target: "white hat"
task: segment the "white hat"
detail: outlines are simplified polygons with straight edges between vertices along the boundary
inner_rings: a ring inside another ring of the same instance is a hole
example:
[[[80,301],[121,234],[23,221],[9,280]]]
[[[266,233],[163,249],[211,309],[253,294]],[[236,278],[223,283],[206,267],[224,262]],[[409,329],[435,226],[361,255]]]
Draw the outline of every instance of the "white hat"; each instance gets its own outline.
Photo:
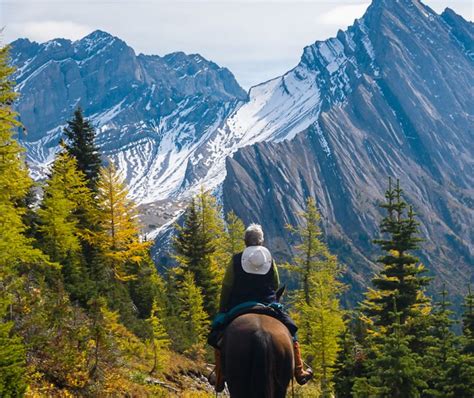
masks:
[[[245,272],[253,274],[263,275],[267,273],[270,269],[272,265],[272,258],[271,254],[268,249],[262,246],[249,246],[243,251],[242,258],[242,267]]]

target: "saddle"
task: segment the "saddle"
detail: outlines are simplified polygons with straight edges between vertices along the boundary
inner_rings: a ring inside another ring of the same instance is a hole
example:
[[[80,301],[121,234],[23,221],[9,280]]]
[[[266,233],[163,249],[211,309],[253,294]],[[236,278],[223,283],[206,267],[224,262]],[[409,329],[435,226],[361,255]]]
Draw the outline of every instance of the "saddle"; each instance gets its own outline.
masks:
[[[251,301],[253,302],[245,302],[238,305],[225,313],[219,313],[214,319],[211,326],[211,331],[208,337],[208,344],[215,348],[219,348],[221,338],[222,338],[225,328],[235,319],[240,316],[246,314],[261,314],[270,316],[280,321],[283,321],[283,305],[277,302],[269,304],[264,304]]]

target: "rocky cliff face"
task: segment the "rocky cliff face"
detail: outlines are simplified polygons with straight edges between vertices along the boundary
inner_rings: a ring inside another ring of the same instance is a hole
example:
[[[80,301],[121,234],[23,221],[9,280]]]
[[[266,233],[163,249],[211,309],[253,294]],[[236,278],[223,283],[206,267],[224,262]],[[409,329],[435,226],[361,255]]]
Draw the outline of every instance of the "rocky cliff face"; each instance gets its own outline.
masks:
[[[13,64],[18,68],[16,78],[21,96],[17,106],[28,134],[20,134],[35,176],[41,178],[53,157],[62,128],[79,103],[98,128],[98,142],[105,156],[112,158],[125,174],[134,198],[140,202],[147,222],[153,229],[173,220],[189,196],[203,185],[218,192],[227,210],[233,210],[247,222],[256,221],[265,225],[269,245],[280,259],[289,256],[291,239],[284,224],[301,222],[296,213],[302,209],[307,196],[315,196],[322,214],[326,237],[333,250],[348,267],[348,279],[354,287],[351,292],[360,292],[375,268],[376,253],[370,241],[378,232],[378,223],[382,215],[376,204],[382,199],[388,176],[399,177],[408,199],[419,213],[425,249],[420,255],[436,275],[443,277],[453,291],[458,291],[473,277],[474,171],[473,116],[474,102],[471,87],[474,80],[474,26],[448,9],[440,16],[417,0],[374,0],[364,16],[336,37],[306,47],[298,65],[284,75],[250,89],[248,95],[240,88],[230,72],[199,56],[176,53],[162,57],[138,55],[120,39],[99,31],[75,42],[59,39],[39,44],[23,39],[12,43]]]
[[[374,269],[375,252],[370,241],[378,233],[377,225],[382,216],[377,204],[383,197],[388,175],[400,178],[408,200],[419,214],[422,234],[426,241],[421,256],[433,272],[447,281],[452,291],[457,291],[474,278],[473,267],[473,154],[474,98],[468,89],[474,80],[473,52],[474,26],[449,10],[439,16],[416,0],[375,0],[364,16],[345,32],[340,31],[336,38],[306,47],[299,65],[279,80],[279,90],[291,96],[292,90],[285,83],[288,76],[297,75],[302,76],[300,85],[310,85],[304,80],[310,79],[316,96],[320,98],[319,111],[306,119],[308,126],[292,140],[279,143],[263,143],[242,149],[227,161],[227,176],[223,186],[223,196],[226,209],[232,209],[247,222],[257,220],[266,226],[270,245],[283,256],[288,255],[291,238],[284,228],[285,224],[300,222],[295,214],[302,210],[306,196],[315,196],[323,216],[323,225],[330,246],[349,267],[349,279],[355,287],[364,285]]]

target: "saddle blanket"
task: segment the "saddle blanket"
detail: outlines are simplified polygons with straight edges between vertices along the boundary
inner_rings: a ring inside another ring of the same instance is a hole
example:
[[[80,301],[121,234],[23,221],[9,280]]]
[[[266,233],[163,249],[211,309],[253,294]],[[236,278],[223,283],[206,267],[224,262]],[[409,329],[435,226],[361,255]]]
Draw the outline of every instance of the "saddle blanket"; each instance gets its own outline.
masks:
[[[236,306],[226,313],[221,313],[217,314],[212,323],[210,333],[208,337],[208,344],[216,348],[218,348],[225,329],[234,319],[244,314],[253,313],[267,315],[275,318],[282,322],[289,330],[291,335],[294,337],[296,335],[297,327],[294,322],[283,309],[283,305],[277,302],[269,304],[264,304],[256,302],[245,302]]]
[[[215,329],[225,328],[231,321],[237,317],[246,313],[262,313],[267,314],[271,316],[277,317],[277,314],[274,313],[283,311],[283,304],[276,302],[267,305],[267,304],[260,303],[253,301],[248,301],[240,304],[234,307],[229,311],[225,313],[218,313],[215,317],[210,328]]]

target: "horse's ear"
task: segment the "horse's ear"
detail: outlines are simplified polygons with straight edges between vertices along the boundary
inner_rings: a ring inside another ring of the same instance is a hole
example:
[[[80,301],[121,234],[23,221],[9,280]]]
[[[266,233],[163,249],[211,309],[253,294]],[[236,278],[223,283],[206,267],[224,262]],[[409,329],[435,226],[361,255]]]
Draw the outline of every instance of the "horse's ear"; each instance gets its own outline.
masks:
[[[283,294],[286,289],[286,285],[282,285],[281,287],[277,289],[276,293],[276,297],[278,303],[279,302]]]

